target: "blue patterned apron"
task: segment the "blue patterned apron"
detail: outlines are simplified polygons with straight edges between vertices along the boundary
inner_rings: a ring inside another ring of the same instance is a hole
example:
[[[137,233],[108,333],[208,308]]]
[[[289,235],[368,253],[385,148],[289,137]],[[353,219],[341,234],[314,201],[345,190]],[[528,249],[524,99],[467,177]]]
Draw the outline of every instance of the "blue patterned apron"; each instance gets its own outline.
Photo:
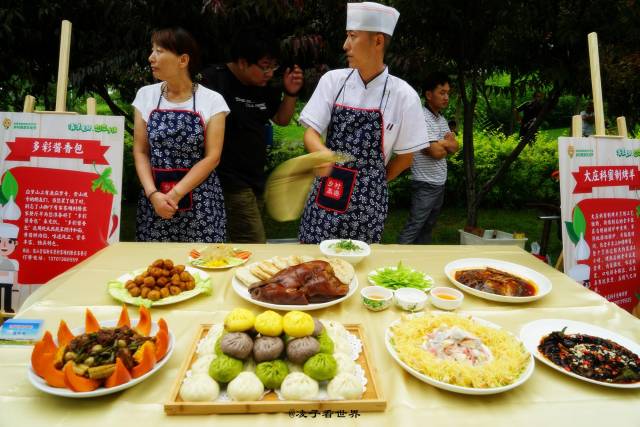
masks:
[[[370,243],[380,242],[388,209],[388,195],[383,147],[383,115],[381,110],[388,78],[385,82],[379,108],[375,109],[364,109],[346,106],[337,103],[339,96],[345,89],[346,81],[352,76],[353,70],[348,76],[335,98],[327,133],[326,145],[331,151],[349,154],[356,160],[335,165],[330,176],[315,179],[302,216],[299,233],[299,240],[303,243],[319,243],[323,240],[336,238],[361,240]]]
[[[214,170],[202,183],[180,200],[178,212],[170,219],[164,219],[158,216],[143,191],[139,198],[137,216],[136,237],[138,241],[189,242],[224,242],[226,233],[226,219],[223,196],[217,175]],[[192,94],[193,104],[193,111],[183,110],[159,109],[164,93],[163,86],[156,108],[150,114],[147,124],[148,141],[150,148],[150,159],[156,188],[164,193],[170,191],[195,164],[203,158],[206,126],[203,117],[196,112],[196,94],[195,87]]]

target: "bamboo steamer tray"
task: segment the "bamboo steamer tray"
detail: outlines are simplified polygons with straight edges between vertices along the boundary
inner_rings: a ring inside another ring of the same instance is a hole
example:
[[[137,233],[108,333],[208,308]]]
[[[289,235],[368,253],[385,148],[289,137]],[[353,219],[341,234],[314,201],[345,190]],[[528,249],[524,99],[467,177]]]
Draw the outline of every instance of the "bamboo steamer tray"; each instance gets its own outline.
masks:
[[[198,331],[171,391],[169,401],[164,404],[164,410],[167,415],[237,414],[254,413],[287,413],[293,411],[307,411],[316,410],[321,412],[327,410],[337,411],[338,410],[366,412],[378,412],[385,411],[387,403],[382,394],[377,382],[375,369],[372,365],[372,360],[369,353],[369,346],[360,324],[345,324],[345,328],[360,339],[362,343],[362,351],[356,361],[362,368],[367,379],[366,391],[360,400],[328,400],[306,401],[289,401],[279,400],[276,394],[272,391],[258,401],[235,402],[231,401],[219,402],[184,402],[179,395],[179,390],[187,372],[197,357],[196,350],[197,344],[207,333],[212,325],[208,324],[202,324]]]

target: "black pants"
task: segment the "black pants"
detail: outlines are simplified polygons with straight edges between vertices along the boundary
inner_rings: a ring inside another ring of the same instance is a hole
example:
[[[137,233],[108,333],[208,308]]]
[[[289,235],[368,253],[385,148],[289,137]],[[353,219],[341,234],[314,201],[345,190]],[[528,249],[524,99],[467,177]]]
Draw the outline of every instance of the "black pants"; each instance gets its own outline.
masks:
[[[0,283],[0,289],[4,289],[3,296],[3,311],[7,313],[13,313],[14,311],[12,307],[12,293],[13,283]]]

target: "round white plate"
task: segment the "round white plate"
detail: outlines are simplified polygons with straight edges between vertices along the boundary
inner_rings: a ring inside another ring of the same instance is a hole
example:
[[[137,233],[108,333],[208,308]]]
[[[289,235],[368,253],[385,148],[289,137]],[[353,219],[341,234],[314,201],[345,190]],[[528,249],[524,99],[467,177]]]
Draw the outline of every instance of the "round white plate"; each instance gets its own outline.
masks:
[[[377,275],[381,271],[386,269],[397,270],[397,266],[391,266],[387,267],[383,267],[370,271],[367,275],[367,279],[369,283],[375,286],[380,286],[386,288],[386,287],[378,284],[373,280],[373,276]],[[427,293],[433,286],[435,282],[432,277],[422,272],[423,278],[426,282],[428,282],[424,290]],[[394,293],[395,290],[387,287]],[[409,269],[415,272],[416,270],[411,268]]]
[[[484,258],[467,258],[453,261],[447,264],[444,269],[445,274],[453,284],[463,291],[481,298],[494,301],[513,303],[524,303],[537,300],[548,294],[552,289],[551,281],[545,276],[532,269],[521,265],[499,260]],[[520,277],[529,280],[535,284],[537,288],[537,293],[532,296],[521,297],[513,296],[505,296],[482,291],[467,286],[455,280],[455,272],[459,270],[476,269],[474,268],[482,269],[488,267],[494,268]]]
[[[250,255],[245,259],[234,257],[233,258],[239,261],[234,263],[221,266],[216,266],[214,267],[194,264],[194,261],[198,258],[194,258],[191,256],[189,256],[188,261],[189,264],[194,267],[206,270],[222,270],[227,269],[245,264],[253,254],[251,251],[236,249],[238,248],[234,248],[234,251],[240,251],[249,252]]]
[[[577,333],[595,336],[613,341],[640,356],[640,345],[629,339],[606,329],[589,324],[572,320],[556,319],[542,319],[531,322],[523,326],[520,332],[520,338],[528,350],[540,361],[562,373],[580,380],[607,387],[622,388],[640,388],[640,382],[629,384],[620,384],[608,383],[587,378],[565,370],[548,359],[543,354],[538,351],[538,346],[542,338],[555,331],[559,331],[566,327],[566,334],[575,334]]]
[[[194,289],[188,291],[184,291],[177,295],[174,295],[154,301],[146,298],[138,297],[133,297],[124,287],[125,283],[144,271],[146,269],[140,269],[127,273],[108,283],[108,292],[116,300],[129,304],[138,306],[143,305],[147,307],[168,305],[183,301],[191,298],[202,293],[211,294],[212,290],[211,278],[206,274],[193,267],[186,266],[185,270],[189,272],[196,280]]]
[[[314,303],[306,305],[295,305],[275,304],[256,300],[252,298],[249,292],[248,287],[243,284],[234,276],[232,279],[232,288],[240,297],[256,305],[275,310],[290,310],[309,311],[316,310],[332,306],[340,303],[354,294],[358,288],[358,281],[355,274],[350,284],[348,293],[343,297],[330,301],[322,303]]]
[[[44,380],[34,372],[29,363],[27,374],[29,381],[38,389],[46,393],[63,397],[78,398],[88,398],[112,394],[131,387],[143,381],[152,375],[168,362],[174,350],[174,337],[171,331],[169,331],[169,346],[167,352],[163,358],[154,366],[152,370],[137,378],[133,378],[129,382],[110,388],[101,387],[93,391],[87,392],[76,392],[70,389],[53,387],[49,386]],[[106,327],[115,327],[118,320],[102,321],[100,325]],[[156,322],[152,322],[150,336],[155,335],[159,328]],[[72,330],[73,335],[78,335],[84,333],[85,327],[80,327]],[[136,326],[138,321],[132,321],[132,327]],[[55,337],[53,341],[57,343]]]
[[[398,319],[390,324],[385,333],[385,345],[387,350],[396,362],[411,375],[424,382],[438,388],[456,393],[472,395],[488,395],[501,393],[510,390],[519,386],[529,379],[534,370],[534,363],[533,356],[529,355],[529,363],[527,367],[518,379],[509,385],[499,387],[487,388],[481,388],[465,387],[451,384],[437,380],[418,371],[402,361],[391,343],[392,333],[390,329],[402,320]],[[503,329],[495,324],[479,318],[473,317],[472,319],[479,324],[496,329]],[[441,312],[432,312],[432,314],[444,314]],[[424,315],[424,313],[415,313],[414,315]]]

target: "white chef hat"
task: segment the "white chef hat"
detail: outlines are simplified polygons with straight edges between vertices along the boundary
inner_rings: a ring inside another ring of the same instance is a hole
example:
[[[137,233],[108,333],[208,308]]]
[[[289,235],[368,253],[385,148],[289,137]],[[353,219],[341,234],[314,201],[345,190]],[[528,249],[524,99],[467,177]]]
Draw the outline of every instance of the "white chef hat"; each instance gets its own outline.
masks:
[[[0,238],[8,238],[17,239],[18,235],[19,229],[16,225],[5,223],[0,222]]]
[[[380,32],[392,36],[396,24],[400,14],[396,9],[391,7],[372,2],[364,2],[360,3],[347,3],[347,14],[346,31],[355,30],[376,32]]]

